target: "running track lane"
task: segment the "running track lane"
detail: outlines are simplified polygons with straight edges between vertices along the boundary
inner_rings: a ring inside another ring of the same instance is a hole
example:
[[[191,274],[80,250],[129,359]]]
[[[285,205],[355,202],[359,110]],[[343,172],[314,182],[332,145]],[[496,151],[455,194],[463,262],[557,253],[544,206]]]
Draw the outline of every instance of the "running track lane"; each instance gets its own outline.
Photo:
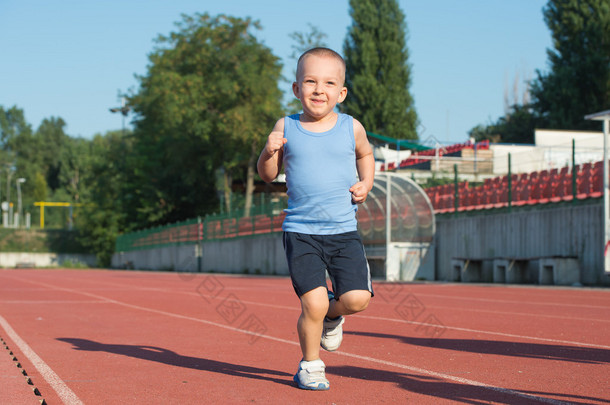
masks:
[[[0,337],[7,343],[47,403],[123,404],[244,403],[325,403],[329,404],[392,403],[551,403],[610,404],[610,338],[610,291],[599,289],[574,289],[448,284],[375,284],[376,295],[367,311],[346,319],[345,339],[340,351],[333,353],[322,352],[332,389],[327,392],[309,392],[296,389],[291,379],[300,358],[295,326],[300,307],[287,278],[91,270],[0,270]],[[24,393],[19,385],[12,384],[16,398]]]

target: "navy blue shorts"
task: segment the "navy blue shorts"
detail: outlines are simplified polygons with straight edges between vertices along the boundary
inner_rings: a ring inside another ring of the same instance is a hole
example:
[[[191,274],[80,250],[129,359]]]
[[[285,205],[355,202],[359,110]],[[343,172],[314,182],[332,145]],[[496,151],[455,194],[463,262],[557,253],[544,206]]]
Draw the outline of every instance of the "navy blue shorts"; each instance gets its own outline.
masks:
[[[354,290],[367,290],[373,295],[370,271],[362,242],[358,233],[355,231],[332,235],[313,235],[290,232],[284,232],[283,242],[293,286],[296,294],[300,297],[307,292],[321,286],[327,287],[326,272],[329,274],[335,296],[339,297],[346,292]]]

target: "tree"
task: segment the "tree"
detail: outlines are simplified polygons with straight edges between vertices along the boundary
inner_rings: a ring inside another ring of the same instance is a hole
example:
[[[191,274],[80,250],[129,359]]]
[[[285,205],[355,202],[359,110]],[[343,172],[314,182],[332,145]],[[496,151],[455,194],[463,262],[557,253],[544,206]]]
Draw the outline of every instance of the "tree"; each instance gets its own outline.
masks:
[[[114,251],[116,238],[121,233],[133,230],[138,225],[131,220],[134,216],[134,204],[130,204],[133,193],[138,193],[138,189],[130,180],[130,176],[125,165],[124,156],[131,154],[132,143],[122,131],[112,131],[103,136],[98,134],[87,144],[88,152],[81,150],[87,157],[87,168],[81,171],[79,182],[87,185],[79,188],[79,199],[83,204],[75,218],[79,235],[78,239],[81,244],[96,254],[99,265],[108,266]]]
[[[546,73],[538,72],[531,89],[534,111],[542,118],[542,125],[548,128],[581,130],[586,129],[599,129],[599,123],[583,120],[586,114],[610,109],[610,0],[549,0],[543,11],[544,19],[552,34],[554,49],[547,50],[550,71]]]
[[[134,138],[134,181],[141,186],[137,202],[140,223],[165,223],[205,214],[216,208],[215,172],[221,168],[227,185],[225,192],[229,195],[232,178],[246,174],[246,189],[251,201],[256,157],[277,117],[281,115],[280,92],[278,85],[281,69],[280,60],[249,31],[261,28],[257,22],[221,15],[217,17],[198,14],[193,17],[184,15],[175,32],[157,39],[158,46],[149,57],[150,63],[147,75],[140,77],[140,91],[128,98],[136,114]]]
[[[400,9],[396,0],[350,0],[350,14],[353,20],[344,44],[344,54],[347,65],[346,75],[347,99],[339,108],[360,120],[367,130],[398,139],[418,139],[416,128],[418,119],[413,99],[409,91],[411,83],[411,68],[408,62],[409,53],[406,45],[407,29],[404,15]]]
[[[21,154],[28,154],[28,160],[37,160],[41,166],[46,177],[49,188],[53,192],[61,187],[60,174],[62,162],[62,157],[70,139],[64,130],[66,124],[63,119],[52,117],[43,119],[34,136],[34,146],[23,150]]]
[[[17,137],[20,135],[32,135],[32,127],[26,122],[24,112],[16,106],[14,106],[9,109],[5,109],[0,105],[0,149],[6,151],[10,151],[14,149],[18,146]]]
[[[14,203],[17,197],[15,180],[19,178],[33,179],[29,175],[37,170],[29,170],[34,167],[35,162],[28,160],[26,152],[33,148],[34,142],[31,125],[26,122],[24,111],[16,106],[6,109],[0,106],[0,174],[3,178],[0,194],[2,197],[2,201],[10,201]],[[28,200],[30,184],[25,183],[21,190],[24,202]]]
[[[469,136],[473,138],[478,142],[484,140],[489,140],[492,142],[515,143],[522,143],[533,144],[535,131],[538,121],[536,117],[532,112],[529,106],[524,106],[516,104],[509,109],[505,116],[499,118],[497,121],[486,126],[482,125],[478,125],[469,131]]]

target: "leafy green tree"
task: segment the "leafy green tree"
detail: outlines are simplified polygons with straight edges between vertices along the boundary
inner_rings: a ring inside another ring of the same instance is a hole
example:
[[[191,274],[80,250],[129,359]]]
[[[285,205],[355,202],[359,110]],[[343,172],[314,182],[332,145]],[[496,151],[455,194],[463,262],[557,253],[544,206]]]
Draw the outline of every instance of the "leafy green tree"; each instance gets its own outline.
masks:
[[[41,172],[36,172],[32,184],[32,195],[34,202],[39,202],[46,201],[47,195],[47,184],[44,176]]]
[[[84,173],[88,170],[91,158],[89,145],[91,141],[81,138],[75,138],[69,137],[62,150],[60,156],[59,182],[69,195],[70,201],[79,202],[83,186],[81,179]]]
[[[35,142],[33,138],[32,127],[26,122],[24,111],[16,106],[7,109],[0,105],[0,176],[2,177],[0,193],[2,197],[2,201],[11,201],[16,213],[17,192],[15,180],[19,178],[31,179],[30,174],[30,168],[34,167],[35,161],[30,161],[27,157],[27,151],[31,150]],[[29,185],[25,183],[21,186],[23,206],[27,206],[29,190]],[[31,172],[35,172],[35,168]]]
[[[178,30],[157,39],[158,47],[149,55],[150,63],[147,74],[140,78],[140,90],[128,99],[136,114],[134,140],[134,180],[140,188],[137,198],[139,223],[162,223],[189,218],[212,211],[217,205],[215,182],[215,170],[223,169],[228,195],[232,178],[246,174],[247,192],[252,193],[255,159],[277,117],[281,115],[280,92],[278,87],[281,65],[269,49],[257,41],[251,30],[260,28],[257,22],[222,15],[215,17],[197,14],[193,17],[186,16],[177,24]]]
[[[98,134],[89,142],[89,148],[87,169],[82,171],[80,182],[84,183],[87,187],[80,187],[79,200],[83,205],[77,212],[75,220],[79,233],[79,242],[96,254],[99,265],[108,266],[114,251],[116,238],[119,233],[132,230],[138,225],[131,221],[134,213],[129,210],[134,207],[129,201],[133,193],[137,193],[138,189],[132,189],[132,185],[129,181],[129,174],[125,169],[123,155],[131,153],[132,144],[122,131],[112,131],[103,136]]]
[[[79,202],[79,192],[78,185],[79,173],[88,170],[84,163],[87,158],[89,141],[81,138],[72,138],[65,133],[66,122],[57,116],[44,119],[31,137],[26,137],[23,133],[19,137],[19,145],[17,149],[17,171],[28,180],[24,184],[24,201],[29,206],[40,199],[34,198],[35,194],[40,196],[44,189],[44,196],[42,201],[69,202]],[[67,208],[53,208],[46,210],[45,221],[49,227],[68,226]],[[47,182],[43,189],[37,179],[40,174]],[[80,151],[76,146],[80,145]]]
[[[350,14],[353,20],[344,44],[344,54],[347,64],[346,76],[347,98],[340,108],[358,119],[370,131],[398,139],[418,139],[416,128],[418,120],[413,99],[409,90],[411,83],[411,67],[408,62],[409,52],[406,44],[407,34],[407,27],[404,14],[400,9],[396,0],[350,0]]]
[[[554,49],[547,50],[550,71],[546,74],[538,71],[531,90],[535,111],[541,118],[543,127],[561,129],[599,129],[599,123],[583,120],[586,114],[606,110],[610,107],[610,0],[549,0],[543,11],[544,19],[552,34]]]
[[[33,223],[37,223],[38,210],[33,208],[33,203],[39,201],[78,202],[82,187],[80,180],[82,174],[88,170],[89,148],[89,141],[81,138],[72,138],[65,133],[66,122],[60,117],[44,118],[35,132],[26,121],[23,110],[16,107],[5,109],[0,106],[0,167],[5,175],[6,169],[10,171],[10,189],[12,202],[16,200],[16,192],[15,179],[26,178],[25,182],[21,184],[21,189],[24,212],[34,213]],[[66,210],[61,207],[45,210],[47,227],[66,226]],[[6,193],[6,178],[2,192]]]
[[[27,158],[31,160],[37,160],[41,166],[46,177],[49,188],[53,192],[61,187],[60,175],[62,159],[65,149],[69,142],[69,138],[64,129],[66,124],[63,119],[51,117],[47,119],[43,119],[34,136],[35,137],[33,145],[22,152],[24,154],[28,154]]]
[[[6,109],[0,106],[0,149],[7,151],[14,149],[18,146],[17,138],[21,135],[32,135],[32,127],[26,122],[24,112],[16,106]]]
[[[488,140],[494,143],[500,142],[502,136],[496,132],[497,130],[494,123],[490,123],[489,125],[479,124],[468,131],[469,138],[473,138],[477,143],[484,140]]]
[[[538,119],[528,106],[514,105],[508,113],[504,116],[499,118],[497,121],[486,126],[482,125],[478,125],[469,131],[469,136],[473,138],[478,142],[484,140],[489,140],[492,142],[515,143],[522,143],[533,144],[535,130],[538,124]]]

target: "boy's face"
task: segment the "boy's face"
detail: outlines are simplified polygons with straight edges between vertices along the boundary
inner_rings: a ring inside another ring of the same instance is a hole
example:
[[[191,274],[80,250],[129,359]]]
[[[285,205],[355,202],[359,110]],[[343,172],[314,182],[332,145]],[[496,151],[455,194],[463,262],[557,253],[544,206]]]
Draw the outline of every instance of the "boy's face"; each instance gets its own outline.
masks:
[[[341,102],[346,98],[347,90],[344,86],[344,77],[345,73],[343,64],[335,58],[330,56],[306,55],[301,62],[299,78],[297,76],[297,82],[293,82],[293,91],[295,95],[301,102],[304,114],[316,120],[320,120],[330,115],[333,111],[336,104]]]

